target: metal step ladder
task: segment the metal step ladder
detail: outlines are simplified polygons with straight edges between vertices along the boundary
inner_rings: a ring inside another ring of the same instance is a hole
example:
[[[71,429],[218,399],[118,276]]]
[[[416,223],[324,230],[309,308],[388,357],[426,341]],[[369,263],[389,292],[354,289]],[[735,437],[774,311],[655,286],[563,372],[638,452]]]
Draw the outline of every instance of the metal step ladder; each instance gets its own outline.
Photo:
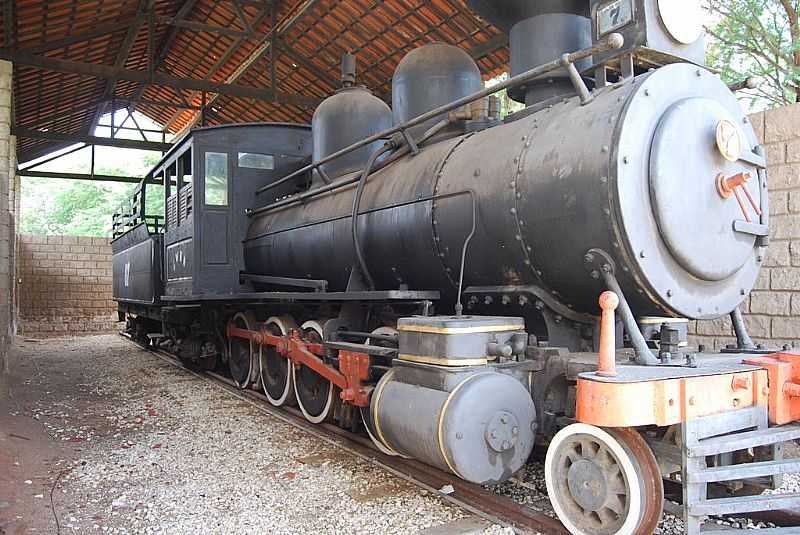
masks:
[[[752,407],[696,419],[682,425],[682,472],[685,533],[689,535],[699,535],[708,516],[734,515],[788,508],[800,508],[800,493],[780,494],[766,494],[712,499],[708,497],[708,484],[729,481],[770,477],[776,486],[780,484],[782,474],[800,473],[800,459],[783,459],[783,442],[800,439],[800,424],[792,424],[776,427],[769,427],[766,407]],[[735,459],[732,454],[736,451],[767,447],[768,460],[738,464],[727,464]],[[756,531],[763,534],[776,535],[800,534],[800,526]],[[728,529],[720,531],[707,531],[716,534],[750,534],[751,530],[737,529]],[[706,459],[713,456],[726,461],[722,465],[709,467]]]

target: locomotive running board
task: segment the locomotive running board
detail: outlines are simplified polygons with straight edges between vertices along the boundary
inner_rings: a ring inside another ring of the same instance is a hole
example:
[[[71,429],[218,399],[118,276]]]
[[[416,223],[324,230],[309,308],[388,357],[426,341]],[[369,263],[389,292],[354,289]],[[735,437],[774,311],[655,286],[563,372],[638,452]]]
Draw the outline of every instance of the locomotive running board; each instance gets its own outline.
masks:
[[[291,302],[295,301],[316,302],[322,301],[326,302],[337,301],[343,302],[362,301],[378,302],[385,301],[436,301],[440,299],[440,291],[421,291],[387,290],[385,291],[331,292],[262,292],[225,295],[166,296],[161,297],[162,301],[173,302],[251,302],[255,303],[268,302]]]

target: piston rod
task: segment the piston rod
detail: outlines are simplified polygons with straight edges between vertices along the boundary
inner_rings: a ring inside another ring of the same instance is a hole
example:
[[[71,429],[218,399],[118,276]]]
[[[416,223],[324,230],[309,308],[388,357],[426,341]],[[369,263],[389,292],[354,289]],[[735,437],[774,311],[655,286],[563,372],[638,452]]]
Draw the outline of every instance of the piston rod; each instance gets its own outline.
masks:
[[[320,165],[330,162],[353,151],[406,130],[461,107],[504,90],[521,85],[537,77],[563,67],[567,67],[572,63],[606,51],[621,48],[625,41],[621,34],[613,33],[603,41],[593,46],[570,54],[566,54],[560,58],[538,66],[498,84],[482,90],[431,110],[415,118],[373,135],[340,150],[314,163],[296,170],[285,177],[256,190],[256,195],[279,186],[298,176],[313,170]],[[258,213],[255,209],[252,214]]]

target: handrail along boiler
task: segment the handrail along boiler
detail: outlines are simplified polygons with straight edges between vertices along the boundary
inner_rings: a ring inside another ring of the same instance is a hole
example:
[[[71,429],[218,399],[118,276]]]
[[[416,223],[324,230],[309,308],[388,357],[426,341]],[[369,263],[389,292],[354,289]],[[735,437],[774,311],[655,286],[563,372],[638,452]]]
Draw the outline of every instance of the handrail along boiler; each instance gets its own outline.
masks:
[[[310,126],[269,123],[198,128],[171,149],[136,191],[132,205],[114,217],[114,295],[130,335],[141,342],[170,350],[192,367],[225,368],[240,388],[258,388],[275,406],[296,405],[311,423],[331,422],[368,435],[384,454],[410,456],[467,480],[486,485],[506,480],[526,464],[535,446],[546,448],[545,481],[555,511],[571,534],[651,534],[662,517],[666,496],[677,503],[689,534],[697,534],[708,517],[798,505],[798,494],[760,494],[800,467],[800,462],[782,459],[784,441],[800,439],[800,356],[754,344],[738,309],[757,279],[769,239],[766,161],[753,129],[731,90],[703,66],[704,49],[699,5],[665,0],[555,0],[494,2],[467,0],[476,13],[510,35],[511,78],[485,90],[475,61],[457,47],[435,42],[408,53],[394,72],[391,108],[356,81],[354,56],[343,60],[342,88],[319,106]],[[688,346],[688,322],[730,316],[738,343],[714,353]],[[163,186],[164,221],[148,216],[145,194],[154,183]],[[501,119],[493,94],[505,90],[525,108]]]

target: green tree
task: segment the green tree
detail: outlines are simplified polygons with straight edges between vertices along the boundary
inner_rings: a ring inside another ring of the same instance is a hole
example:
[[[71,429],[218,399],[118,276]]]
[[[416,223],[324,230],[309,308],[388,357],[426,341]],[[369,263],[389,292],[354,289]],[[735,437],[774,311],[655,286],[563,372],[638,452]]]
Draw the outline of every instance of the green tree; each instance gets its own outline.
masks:
[[[27,178],[23,182],[23,199],[28,206],[22,210],[20,232],[28,234],[43,234],[93,236],[109,236],[112,213],[131,193],[133,184],[106,184],[88,181],[55,181],[51,179]]]
[[[749,77],[757,77],[759,86],[746,92],[751,101],[765,101],[772,105],[781,106],[800,101],[800,0],[707,0],[707,7],[717,22],[705,28],[711,37],[708,56],[709,65],[721,72],[722,78],[729,83],[738,82]]]
[[[124,183],[50,179],[26,177],[22,183],[22,206],[20,222],[20,232],[28,234],[73,235],[86,236],[110,236],[112,216],[123,205],[129,203],[136,184]],[[100,163],[96,166],[95,173],[116,176],[138,176],[154,166],[161,158],[160,154],[146,153],[131,155],[123,151],[117,159]],[[160,186],[148,185],[146,211],[150,215],[163,215],[163,190]],[[63,164],[62,171],[88,172],[88,161]]]

